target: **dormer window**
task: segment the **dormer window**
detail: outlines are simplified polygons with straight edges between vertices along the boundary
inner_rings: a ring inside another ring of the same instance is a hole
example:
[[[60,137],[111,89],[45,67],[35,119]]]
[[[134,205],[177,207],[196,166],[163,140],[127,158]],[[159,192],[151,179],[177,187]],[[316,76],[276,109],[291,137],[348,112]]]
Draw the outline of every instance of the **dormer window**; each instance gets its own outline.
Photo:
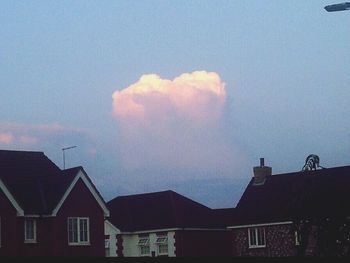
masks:
[[[36,237],[36,220],[32,218],[25,218],[24,225],[24,242],[27,243],[35,243],[37,242]]]

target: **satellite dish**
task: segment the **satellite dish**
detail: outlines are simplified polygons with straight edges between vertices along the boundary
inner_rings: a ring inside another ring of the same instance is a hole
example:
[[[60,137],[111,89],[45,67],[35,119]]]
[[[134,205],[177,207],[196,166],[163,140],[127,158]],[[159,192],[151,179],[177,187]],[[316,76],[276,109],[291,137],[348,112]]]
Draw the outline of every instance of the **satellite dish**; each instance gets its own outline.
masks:
[[[303,165],[302,171],[306,171],[317,170],[317,168],[325,168],[321,166],[320,165],[320,159],[318,155],[314,154],[311,154],[307,156],[304,166]]]

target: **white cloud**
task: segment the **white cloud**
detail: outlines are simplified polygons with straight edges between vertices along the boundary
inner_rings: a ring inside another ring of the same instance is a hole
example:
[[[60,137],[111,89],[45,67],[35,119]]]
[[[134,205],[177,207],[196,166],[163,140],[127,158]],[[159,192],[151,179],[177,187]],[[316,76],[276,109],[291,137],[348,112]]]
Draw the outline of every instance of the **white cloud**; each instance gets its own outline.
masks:
[[[123,166],[128,173],[134,173],[142,174],[148,178],[167,175],[155,175],[161,171],[175,173],[178,178],[192,176],[207,177],[232,176],[232,172],[239,167],[243,159],[227,137],[223,123],[223,112],[225,108],[226,96],[225,84],[216,72],[196,71],[195,72],[182,74],[172,80],[164,79],[155,74],[144,75],[135,83],[121,90],[115,91],[112,96],[113,100],[113,112],[118,122],[119,131],[117,138]]]
[[[143,75],[137,82],[122,90],[114,92],[113,96],[113,104],[114,114],[120,119],[125,119],[129,122],[131,118],[141,121],[152,122],[152,120],[157,122],[161,119],[177,117],[198,121],[204,121],[208,119],[219,117],[225,102],[226,96],[225,85],[221,80],[218,74],[213,72],[197,71],[196,72],[183,74],[173,80],[161,79],[158,75],[154,74]]]

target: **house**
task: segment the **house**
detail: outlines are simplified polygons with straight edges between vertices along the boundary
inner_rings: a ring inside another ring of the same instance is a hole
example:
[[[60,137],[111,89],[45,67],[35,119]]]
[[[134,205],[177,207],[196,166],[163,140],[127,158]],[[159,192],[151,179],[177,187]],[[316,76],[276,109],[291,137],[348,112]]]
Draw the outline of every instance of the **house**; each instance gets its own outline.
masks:
[[[116,235],[112,243],[116,241],[116,245],[108,252],[110,256],[117,256],[132,257],[147,256],[149,257],[160,256],[176,257],[181,256],[208,256],[229,255],[231,246],[230,233],[226,228],[227,223],[232,220],[231,215],[234,209],[211,209],[173,191],[167,191],[139,194],[124,196],[119,196],[106,203],[111,213],[106,228],[110,229],[109,223],[115,227],[115,231],[107,232],[105,237],[112,237]]]
[[[236,256],[305,256],[334,255],[349,255],[350,225],[350,166],[316,169],[321,168],[314,165],[309,169],[304,169],[298,172],[272,175],[272,168],[264,165],[264,159],[260,158],[260,166],[254,167],[254,175],[245,190],[235,209],[235,217],[228,227],[232,232],[233,246],[232,253]]]
[[[0,255],[21,255],[30,256],[34,255],[53,256],[70,256],[74,255],[95,256],[104,256],[104,219],[109,215],[109,211],[102,197],[82,167],[78,167],[62,170],[53,163],[43,152],[13,151],[0,150]]]

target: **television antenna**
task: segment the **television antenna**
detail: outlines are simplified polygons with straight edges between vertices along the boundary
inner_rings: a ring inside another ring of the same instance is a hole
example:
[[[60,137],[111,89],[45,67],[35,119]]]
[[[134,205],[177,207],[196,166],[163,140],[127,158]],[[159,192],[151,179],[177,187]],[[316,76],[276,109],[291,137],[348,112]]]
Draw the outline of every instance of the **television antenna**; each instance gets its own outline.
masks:
[[[70,146],[68,147],[62,148],[63,158],[63,169],[65,169],[65,151],[73,148],[76,148],[78,146]]]

